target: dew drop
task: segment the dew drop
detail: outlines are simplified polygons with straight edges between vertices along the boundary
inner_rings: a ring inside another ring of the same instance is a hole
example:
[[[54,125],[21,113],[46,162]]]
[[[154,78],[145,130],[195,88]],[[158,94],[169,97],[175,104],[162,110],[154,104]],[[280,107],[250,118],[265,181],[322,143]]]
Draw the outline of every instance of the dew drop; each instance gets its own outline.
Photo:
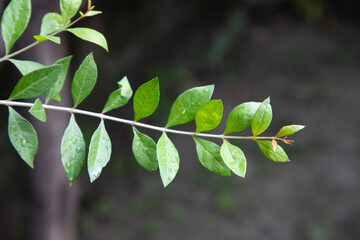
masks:
[[[183,109],[182,114],[185,114],[186,112],[186,110],[184,110]]]
[[[168,181],[171,181],[171,177],[168,177]]]
[[[71,167],[71,163],[67,162],[66,165],[67,168],[70,168]]]
[[[25,147],[27,143],[25,139],[21,138],[20,141],[21,142],[21,146]]]
[[[12,124],[11,129],[15,130],[17,128],[15,127],[17,126],[13,125]]]
[[[169,167],[168,172],[172,172],[172,169],[170,168]]]
[[[74,145],[77,141],[78,140],[74,137],[72,137],[71,140]]]
[[[208,92],[208,88],[206,88],[202,91],[207,92]]]

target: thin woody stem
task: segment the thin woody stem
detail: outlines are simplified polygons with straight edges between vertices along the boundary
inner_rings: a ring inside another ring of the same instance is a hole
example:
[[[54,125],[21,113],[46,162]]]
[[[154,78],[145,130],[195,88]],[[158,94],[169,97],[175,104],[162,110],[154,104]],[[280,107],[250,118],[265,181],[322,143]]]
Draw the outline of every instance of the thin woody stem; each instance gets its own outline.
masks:
[[[101,113],[97,113],[78,109],[51,105],[43,104],[44,109],[59,111],[68,112],[72,114],[78,114],[90,116],[112,121],[118,122],[126,124],[133,126],[141,127],[163,132],[178,134],[183,135],[203,137],[210,138],[231,139],[254,140],[271,140],[273,139],[283,141],[284,139],[276,137],[258,136],[228,136],[220,134],[212,134],[200,133],[185,131],[177,130],[161,127],[151,125],[121,118],[111,116]],[[35,103],[21,102],[5,100],[0,100],[0,105],[11,106],[28,107],[32,107]],[[285,140],[286,142],[290,140]]]

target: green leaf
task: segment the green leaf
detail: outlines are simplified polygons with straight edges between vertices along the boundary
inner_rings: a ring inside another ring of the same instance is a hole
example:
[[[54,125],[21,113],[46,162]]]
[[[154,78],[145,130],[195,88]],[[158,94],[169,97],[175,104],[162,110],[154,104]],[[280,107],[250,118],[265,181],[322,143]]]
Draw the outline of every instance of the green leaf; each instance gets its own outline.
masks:
[[[73,114],[72,114],[68,125],[64,133],[61,143],[61,160],[70,185],[73,183],[79,174],[85,162],[86,156],[86,145],[81,130],[76,122]]]
[[[152,172],[156,170],[158,167],[158,162],[156,152],[156,143],[148,136],[140,132],[134,127],[133,128],[134,137],[133,139],[132,146],[132,150],[137,161],[141,166],[147,170]]]
[[[171,182],[172,182],[176,175],[178,171],[179,167],[179,157],[178,152],[176,148],[169,138],[167,136],[165,132],[163,132],[163,133],[159,140],[158,139],[157,148],[157,156],[159,164],[160,175],[164,186],[165,187]]]
[[[202,106],[200,108],[196,114],[195,119],[196,124],[197,128],[196,127],[196,132],[200,132],[207,131],[211,130],[215,128],[220,124],[223,114],[223,105],[221,101],[222,100],[213,100],[207,103],[206,103]]]
[[[102,11],[98,11],[92,10],[93,11],[89,11],[84,14],[86,17],[89,17],[97,15],[102,14]]]
[[[89,42],[93,43],[102,47],[108,52],[108,47],[106,39],[103,34],[93,29],[87,28],[82,28],[78,27],[80,28],[69,28],[65,30],[70,32],[79,38]]]
[[[45,66],[37,62],[32,61],[22,60],[9,59],[9,61],[13,63],[23,76],[33,71],[37,70],[41,68],[44,68]]]
[[[49,90],[46,94],[46,101],[44,102],[48,103],[51,99],[57,100],[60,100],[61,103],[61,98],[59,94],[64,84],[68,70],[70,62],[72,58],[72,56],[69,56],[61,59],[60,59],[53,64],[58,65],[60,66],[60,70],[57,76],[57,79],[55,83]]]
[[[9,100],[24,99],[32,98],[34,97],[38,97],[39,95],[47,93],[52,86],[53,86],[57,79],[57,77],[60,71],[61,67],[57,65],[52,65],[54,66],[45,67],[31,72],[23,76],[19,81],[12,92],[10,96]]]
[[[88,158],[88,171],[91,183],[95,180],[100,176],[102,169],[106,166],[110,159],[111,151],[111,142],[107,132],[104,125],[104,121],[102,119],[98,128],[97,128],[92,137],[90,142]]]
[[[296,133],[306,127],[302,125],[288,125],[283,127],[282,127],[278,133],[277,133],[276,137],[282,137],[292,135]]]
[[[158,105],[160,96],[159,87],[159,78],[155,78],[141,85],[136,91],[134,97],[134,121],[137,121],[141,119],[151,115],[156,109]]]
[[[220,146],[212,142],[195,137],[194,136],[194,140],[196,144],[196,148],[198,157],[200,162],[206,169],[224,176],[227,176],[231,174],[229,169],[224,162],[220,154]]]
[[[94,87],[97,80],[97,67],[92,54],[91,52],[83,61],[76,72],[73,79],[72,86],[71,90],[74,103],[74,107],[76,107],[90,94]]]
[[[276,162],[289,162],[288,156],[281,146],[277,145],[275,151],[273,150],[273,146],[271,142],[272,141],[256,141],[261,151],[267,158]]]
[[[34,158],[38,148],[38,141],[36,132],[30,122],[29,122],[15,111],[15,110],[9,107],[9,117],[8,134],[11,142],[13,146],[24,161],[32,168],[34,167],[33,162],[34,164]]]
[[[42,20],[40,32],[40,35],[47,35],[52,33],[60,29],[61,29],[64,24],[62,16],[60,14],[52,12],[45,14]]]
[[[225,163],[233,172],[239,176],[244,178],[246,173],[246,168],[247,164],[245,155],[244,154],[241,149],[231,144],[225,139],[224,140],[220,150],[221,155]]]
[[[230,113],[227,120],[226,127],[224,134],[224,135],[233,132],[239,132],[251,126],[252,118],[253,120],[254,115],[261,104],[262,103],[256,102],[246,102],[235,107]]]
[[[111,93],[107,101],[103,110],[103,113],[107,112],[114,109],[121,107],[127,104],[132,95],[133,92],[130,85],[128,80],[126,76],[120,81],[118,83],[119,89],[116,90]]]
[[[33,36],[39,43],[44,41],[49,40],[57,44],[60,44],[61,42],[60,37],[47,35],[37,35]]]
[[[78,11],[80,7],[82,0],[60,0],[60,9],[64,24],[67,24],[71,19]]]
[[[46,122],[46,114],[41,101],[39,98],[37,98],[33,105],[29,110],[29,111],[34,117],[43,122]]]
[[[26,28],[28,24],[30,18],[31,12],[31,4],[30,0],[11,0],[10,2],[4,11],[1,23],[1,27],[2,37],[5,43],[6,55],[9,53],[12,47],[16,41],[22,34]]]
[[[263,102],[259,107],[254,116],[251,124],[253,135],[256,136],[264,132],[269,126],[271,122],[272,118],[272,109],[270,103],[270,97],[269,97],[263,101]]]
[[[193,88],[186,91],[181,94],[175,101],[171,109],[166,127],[170,127],[173,126],[187,123],[195,119],[196,113],[202,105],[210,101],[212,95],[214,90],[214,85],[207,85],[209,86],[197,87]]]

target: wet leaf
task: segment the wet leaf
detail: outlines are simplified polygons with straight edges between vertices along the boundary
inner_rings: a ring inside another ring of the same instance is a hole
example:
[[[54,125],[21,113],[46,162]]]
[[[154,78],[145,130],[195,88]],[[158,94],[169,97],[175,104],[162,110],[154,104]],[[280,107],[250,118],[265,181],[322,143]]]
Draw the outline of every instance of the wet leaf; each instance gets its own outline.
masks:
[[[37,62],[25,60],[21,60],[9,59],[9,61],[13,63],[23,76],[33,71],[37,70],[41,68],[44,68],[45,66]]]
[[[70,184],[71,185],[75,180],[79,174],[85,162],[86,156],[86,145],[81,130],[76,122],[73,114],[72,114],[68,125],[64,133],[61,143],[61,160],[67,177]]]
[[[106,39],[103,34],[93,29],[87,28],[82,28],[78,27],[80,28],[69,28],[65,30],[69,32],[70,32],[79,38],[86,41],[93,43],[102,47],[108,52],[108,47]]]
[[[52,33],[60,29],[61,29],[64,24],[62,16],[60,14],[52,12],[46,14],[45,15],[42,20],[41,26],[40,35],[47,35]]]
[[[102,170],[107,164],[109,162],[111,154],[111,142],[107,132],[105,128],[104,122],[102,119],[99,126],[94,133],[91,139],[89,149],[87,165],[88,163],[88,171],[91,182],[95,181],[100,175]]]
[[[288,125],[283,127],[282,127],[278,133],[277,133],[276,137],[282,137],[292,135],[296,133],[306,127],[302,125]]]
[[[60,0],[60,9],[64,24],[67,24],[71,19],[78,11],[80,7],[82,0]]]
[[[11,0],[5,9],[3,13],[1,24],[1,31],[5,46],[6,54],[7,55],[16,41],[22,34],[25,30],[28,24],[30,18],[31,12],[31,4],[30,0]]]
[[[157,156],[159,164],[160,175],[164,186],[165,187],[171,182],[172,182],[176,175],[178,171],[179,167],[179,157],[178,152],[176,148],[169,138],[167,136],[165,132],[164,132],[158,141],[157,146]]]
[[[194,136],[194,140],[196,144],[196,149],[199,161],[205,168],[213,172],[217,173],[221,175],[226,176],[231,175],[230,170],[224,162],[221,156],[220,151],[220,146],[212,142],[195,137]]]
[[[34,164],[34,158],[38,148],[38,141],[36,132],[30,122],[29,122],[15,111],[15,110],[9,107],[9,115],[8,134],[11,142],[13,146],[16,150],[22,159],[32,168],[34,167],[33,162]]]
[[[132,146],[132,150],[137,161],[141,166],[147,170],[152,172],[156,170],[158,167],[158,162],[156,152],[156,143],[148,136],[140,132],[134,127],[133,128],[134,137],[133,139]]]
[[[231,144],[226,140],[224,139],[223,143],[220,150],[221,155],[225,163],[233,172],[239,176],[244,178],[246,173],[246,168],[247,164],[245,155],[244,154],[241,149]]]
[[[187,123],[195,119],[195,115],[202,105],[210,101],[212,95],[214,90],[214,85],[210,85],[206,86],[192,88],[182,93],[175,101],[171,108],[168,120],[166,127],[170,127],[173,126]]]

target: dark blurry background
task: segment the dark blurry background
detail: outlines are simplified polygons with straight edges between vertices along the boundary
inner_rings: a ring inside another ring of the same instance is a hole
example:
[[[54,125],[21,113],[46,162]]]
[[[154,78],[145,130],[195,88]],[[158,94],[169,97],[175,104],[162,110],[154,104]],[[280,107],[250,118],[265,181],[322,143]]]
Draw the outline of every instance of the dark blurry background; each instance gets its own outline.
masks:
[[[61,35],[64,46],[60,48],[54,44],[44,44],[19,57],[25,59],[37,58],[44,63],[50,64],[60,57],[73,54],[70,77],[87,54],[93,50],[99,70],[99,78],[93,93],[81,104],[80,108],[99,112],[121,78],[126,75],[134,89],[157,75],[160,79],[161,97],[159,107],[153,116],[143,121],[162,126],[166,121],[172,103],[180,93],[191,87],[216,83],[213,99],[222,98],[224,105],[225,116],[237,105],[246,101],[261,101],[271,95],[274,114],[273,122],[267,134],[275,134],[282,125],[301,124],[308,126],[293,138],[296,143],[290,147],[285,146],[292,163],[283,164],[271,162],[264,157],[253,142],[237,142],[247,155],[248,169],[246,178],[218,176],[204,169],[196,158],[195,145],[189,137],[169,135],[180,152],[180,171],[173,182],[164,190],[158,173],[148,173],[137,164],[131,152],[132,133],[128,126],[110,122],[105,122],[113,144],[112,158],[99,179],[90,185],[85,167],[74,185],[70,188],[66,182],[57,148],[69,116],[48,111],[49,122],[42,124],[29,117],[40,133],[40,149],[47,150],[51,144],[56,149],[44,155],[39,153],[35,163],[35,170],[31,170],[17,155],[7,137],[7,109],[0,107],[1,156],[0,161],[0,239],[69,239],[91,240],[100,239],[226,239],[256,239],[301,240],[360,239],[360,160],[359,155],[360,91],[360,2],[351,0],[245,0],[241,1],[181,0],[139,1],[123,0],[119,1],[93,1],[97,9],[103,11],[103,15],[84,20],[77,26],[89,26],[102,32],[108,40],[110,54],[99,47],[75,38],[66,32]],[[49,11],[59,12],[58,1],[33,0],[32,28],[25,32],[28,36],[17,42],[16,49],[32,43],[31,35],[37,34],[43,14]],[[6,99],[20,76],[16,69],[9,63],[2,63],[0,67],[1,84],[0,99]],[[78,122],[84,133],[87,143],[100,120],[78,115]],[[132,103],[123,108],[110,114],[132,119]],[[62,93],[65,103],[70,107],[69,90],[67,86]],[[160,136],[158,132],[141,130],[156,139]],[[216,132],[222,132],[226,122],[225,118]],[[194,124],[178,128],[193,130]],[[1,1],[0,8],[5,6],[8,1]],[[62,115],[65,120],[57,124]],[[51,128],[55,132],[50,140]]]

